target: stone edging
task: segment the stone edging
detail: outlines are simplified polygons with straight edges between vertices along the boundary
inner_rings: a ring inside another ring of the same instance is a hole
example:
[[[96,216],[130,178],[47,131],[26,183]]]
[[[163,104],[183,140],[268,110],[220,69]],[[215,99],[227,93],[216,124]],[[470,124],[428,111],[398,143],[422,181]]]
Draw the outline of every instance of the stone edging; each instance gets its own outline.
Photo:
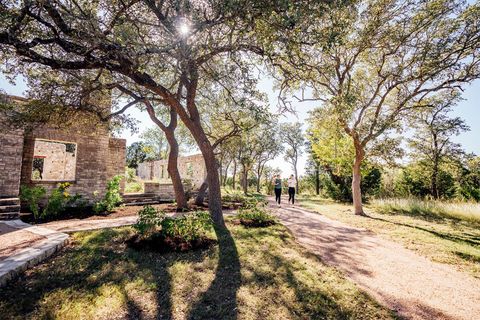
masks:
[[[27,229],[27,231],[48,238],[32,246],[24,249],[2,261],[0,261],[0,287],[6,284],[10,280],[23,271],[39,263],[47,258],[66,245],[69,236],[67,234],[51,230],[43,227],[33,226],[18,220],[14,220],[10,221],[2,221],[6,224],[17,229]]]

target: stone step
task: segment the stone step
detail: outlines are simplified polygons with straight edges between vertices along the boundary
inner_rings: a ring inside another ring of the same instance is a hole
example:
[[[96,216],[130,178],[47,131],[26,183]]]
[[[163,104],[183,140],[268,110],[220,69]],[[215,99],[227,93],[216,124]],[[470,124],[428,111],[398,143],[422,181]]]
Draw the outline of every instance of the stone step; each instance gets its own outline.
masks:
[[[20,200],[19,198],[15,198],[9,197],[11,198],[1,198],[0,201],[0,206],[14,205],[18,205],[20,204]]]
[[[5,213],[18,212],[16,213],[20,212],[20,205],[18,204],[16,205],[0,205],[0,214]]]
[[[9,212],[5,213],[0,213],[0,220],[10,220],[17,219],[19,217],[19,213],[17,212]]]

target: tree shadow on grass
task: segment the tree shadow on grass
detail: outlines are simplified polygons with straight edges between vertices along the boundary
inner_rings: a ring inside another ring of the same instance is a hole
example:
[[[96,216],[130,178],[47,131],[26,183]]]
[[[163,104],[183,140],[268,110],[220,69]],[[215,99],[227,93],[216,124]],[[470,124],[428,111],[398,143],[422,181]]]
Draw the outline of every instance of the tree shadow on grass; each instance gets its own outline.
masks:
[[[217,238],[219,249],[219,254],[218,265],[215,273],[215,277],[209,287],[194,304],[190,309],[188,319],[237,319],[238,314],[237,297],[236,298],[237,291],[241,284],[240,262],[236,244],[230,232],[227,228],[215,226],[215,231]]]
[[[74,303],[89,300],[80,312],[88,318],[88,311],[96,312],[98,307],[104,308],[109,306],[95,306],[96,298],[104,294],[122,296],[111,303],[124,303],[123,313],[111,315],[129,319],[140,319],[147,318],[172,319],[171,290],[171,277],[168,270],[170,266],[176,262],[184,259],[190,262],[201,261],[204,253],[183,254],[175,253],[161,255],[154,252],[140,251],[126,248],[124,242],[131,232],[127,230],[104,229],[92,233],[81,239],[81,243],[66,248],[45,262],[29,270],[17,279],[0,289],[0,313],[7,318],[39,318],[52,317],[69,301]],[[144,293],[153,295],[152,299],[145,299]],[[91,306],[92,310],[86,310]]]

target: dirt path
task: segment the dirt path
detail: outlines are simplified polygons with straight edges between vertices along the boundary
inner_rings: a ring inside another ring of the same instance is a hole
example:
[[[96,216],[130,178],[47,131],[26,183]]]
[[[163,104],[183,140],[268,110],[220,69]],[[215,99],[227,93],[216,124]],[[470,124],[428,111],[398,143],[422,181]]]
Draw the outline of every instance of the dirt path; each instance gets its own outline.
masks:
[[[351,279],[381,303],[398,312],[401,316],[412,319],[480,319],[480,280],[474,278],[467,274],[459,272],[448,266],[432,262],[425,258],[420,256],[396,243],[379,238],[369,231],[352,227],[296,206],[292,207],[284,203],[279,209],[270,198],[270,206],[283,224],[289,228],[295,236],[298,242],[313,252],[319,255],[324,262],[342,269],[347,275]]]

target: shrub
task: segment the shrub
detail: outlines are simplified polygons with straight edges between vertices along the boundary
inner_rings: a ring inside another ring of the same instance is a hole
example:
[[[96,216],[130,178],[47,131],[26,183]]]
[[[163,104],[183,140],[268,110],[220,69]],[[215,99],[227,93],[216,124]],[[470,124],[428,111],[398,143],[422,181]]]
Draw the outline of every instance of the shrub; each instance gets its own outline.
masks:
[[[31,187],[25,186],[21,186],[20,191],[20,197],[21,201],[26,202],[29,208],[34,215],[35,219],[37,219],[40,217],[39,202],[46,194],[46,190],[44,187],[40,186]]]
[[[251,207],[253,208],[243,209],[239,210],[239,212],[237,216],[241,224],[245,226],[252,227],[264,227],[272,225],[276,223],[276,218],[272,215],[268,213],[265,207]]]
[[[144,237],[150,236],[154,234],[163,238],[167,238],[178,239],[184,242],[193,242],[205,237],[207,232],[213,229],[213,223],[208,212],[202,211],[192,212],[176,218],[165,216],[165,213],[148,205],[143,207],[138,213],[139,217],[134,227],[138,233]]]
[[[132,182],[127,182],[125,186],[125,193],[136,193],[143,192],[144,188],[142,183],[140,182],[134,181]]]
[[[133,168],[126,167],[125,170],[125,174],[126,182],[128,183],[135,182],[136,180],[136,170]]]
[[[93,209],[96,213],[111,212],[122,203],[122,198],[120,192],[120,183],[123,178],[121,175],[117,175],[107,182],[106,194],[102,200],[98,201],[94,204]]]
[[[233,194],[228,194],[222,195],[222,202],[225,203],[238,203],[242,208],[246,208],[255,207],[259,204],[267,203],[263,195],[256,195],[248,196],[241,194],[235,193]]]
[[[152,207],[153,206],[145,205],[138,213],[139,217],[136,223],[133,227],[137,230],[138,233],[144,236],[151,234],[156,228],[161,226],[161,223],[165,217],[164,213]]]
[[[58,184],[57,188],[53,189],[49,197],[46,205],[42,213],[43,218],[52,216],[56,216],[64,211],[66,207],[72,205],[80,196],[78,195],[71,197],[68,191],[70,187],[70,183],[66,182],[67,183],[62,183]]]
[[[195,211],[197,212],[188,213],[176,218],[166,217],[161,221],[161,234],[166,237],[177,238],[181,239],[187,242],[195,241],[205,237],[207,232],[213,229],[213,223],[208,212],[204,211]]]

